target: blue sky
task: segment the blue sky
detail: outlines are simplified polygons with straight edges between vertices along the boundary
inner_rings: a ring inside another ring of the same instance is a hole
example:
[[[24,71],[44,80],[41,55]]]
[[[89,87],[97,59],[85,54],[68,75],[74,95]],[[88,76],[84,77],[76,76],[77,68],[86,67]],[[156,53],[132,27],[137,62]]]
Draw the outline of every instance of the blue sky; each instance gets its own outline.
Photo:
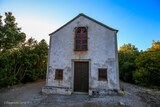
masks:
[[[18,26],[23,28],[21,30],[27,34],[27,38],[32,37],[38,40],[45,39],[49,42],[49,38],[48,34],[52,32],[60,27],[64,24],[69,21],[80,13],[83,13],[109,26],[119,30],[118,35],[118,45],[119,47],[126,43],[131,43],[135,45],[140,50],[145,50],[152,46],[152,40],[160,40],[160,0],[0,0],[0,15],[4,16],[4,12],[11,11],[16,18],[16,22],[18,22]]]

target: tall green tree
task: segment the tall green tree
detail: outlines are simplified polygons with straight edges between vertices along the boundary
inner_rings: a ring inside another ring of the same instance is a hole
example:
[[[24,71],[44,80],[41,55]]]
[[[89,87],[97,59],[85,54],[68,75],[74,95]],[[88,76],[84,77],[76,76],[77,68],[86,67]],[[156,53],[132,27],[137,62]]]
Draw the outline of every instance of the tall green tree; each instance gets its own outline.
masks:
[[[21,29],[18,27],[16,21],[15,23],[15,18],[10,11],[9,12],[5,13],[4,25],[2,22],[2,17],[0,17],[0,88],[3,87],[13,85],[20,83],[24,83],[34,81],[40,79],[44,79],[46,74],[47,62],[48,45],[44,39],[39,42],[34,39],[35,38],[29,38],[26,42],[25,39],[25,33],[21,32]]]
[[[120,47],[118,55],[119,55],[119,65],[120,75],[120,79],[124,81],[134,83],[133,77],[133,73],[135,70],[136,69],[135,62],[134,62],[136,58],[139,54],[139,52],[137,48],[133,45],[129,43],[130,44],[124,44],[124,45]]]
[[[19,46],[22,42],[24,42],[26,37],[25,33],[21,32],[21,28],[18,27],[16,22],[14,21],[16,20],[14,16],[13,16],[11,12],[7,12],[5,13],[4,24],[2,22],[2,16],[0,16],[0,39],[1,37],[0,42],[0,51],[7,50],[7,49],[11,49],[11,48]]]

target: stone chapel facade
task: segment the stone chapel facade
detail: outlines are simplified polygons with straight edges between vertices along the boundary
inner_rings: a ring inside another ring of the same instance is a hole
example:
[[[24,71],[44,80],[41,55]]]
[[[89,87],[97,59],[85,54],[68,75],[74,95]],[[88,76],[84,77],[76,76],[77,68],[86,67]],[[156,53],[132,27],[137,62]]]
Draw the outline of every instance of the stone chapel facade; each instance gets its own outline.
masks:
[[[89,95],[106,93],[109,90],[120,90],[119,83],[119,70],[118,63],[117,40],[117,34],[118,30],[112,28],[89,17],[83,14],[79,14],[79,15],[49,35],[50,35],[50,39],[48,59],[48,66],[46,80],[46,84],[42,90],[44,93],[51,94],[67,94],[69,95],[73,93],[88,93]]]

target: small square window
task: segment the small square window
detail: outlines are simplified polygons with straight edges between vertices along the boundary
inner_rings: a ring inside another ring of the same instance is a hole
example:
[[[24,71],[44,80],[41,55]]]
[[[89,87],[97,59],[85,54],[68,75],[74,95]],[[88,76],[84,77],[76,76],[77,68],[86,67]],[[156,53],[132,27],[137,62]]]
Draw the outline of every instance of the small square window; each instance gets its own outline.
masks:
[[[107,81],[107,69],[105,68],[99,68],[98,71],[98,80],[101,81]]]
[[[63,80],[63,69],[56,69],[55,74],[55,80]]]

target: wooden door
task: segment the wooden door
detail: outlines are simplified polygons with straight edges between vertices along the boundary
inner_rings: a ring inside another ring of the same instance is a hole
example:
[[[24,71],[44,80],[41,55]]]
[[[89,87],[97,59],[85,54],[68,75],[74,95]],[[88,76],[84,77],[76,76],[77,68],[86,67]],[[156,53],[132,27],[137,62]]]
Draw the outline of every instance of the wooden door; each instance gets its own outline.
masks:
[[[74,65],[74,91],[77,92],[88,92],[89,82],[89,62],[75,62]]]

